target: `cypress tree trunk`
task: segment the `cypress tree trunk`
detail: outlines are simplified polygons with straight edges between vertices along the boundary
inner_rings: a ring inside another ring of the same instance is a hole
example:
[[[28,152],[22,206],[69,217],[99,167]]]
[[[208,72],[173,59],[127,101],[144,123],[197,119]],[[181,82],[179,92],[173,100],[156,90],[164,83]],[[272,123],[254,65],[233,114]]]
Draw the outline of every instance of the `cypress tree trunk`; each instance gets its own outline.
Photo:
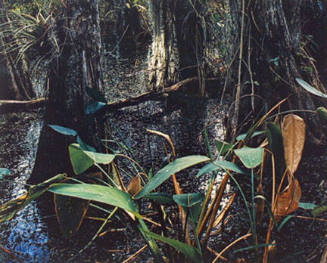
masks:
[[[232,136],[236,134],[240,118],[245,116],[250,112],[255,115],[263,101],[254,102],[256,94],[263,97],[270,107],[279,100],[294,94],[288,101],[291,109],[314,109],[316,100],[296,83],[295,78],[302,78],[314,84],[316,88],[324,90],[312,56],[308,52],[310,43],[306,39],[308,33],[305,29],[307,21],[313,22],[321,12],[316,1],[291,1],[273,0],[261,1],[229,0],[229,7],[231,19],[230,32],[230,38],[235,41],[232,54],[236,59],[229,58],[234,61],[229,86],[234,87],[235,103],[234,112],[232,120]],[[243,95],[251,95],[242,100]],[[313,70],[305,70],[309,68]]]
[[[99,149],[101,136],[101,127],[97,126],[95,120],[86,115],[85,110],[86,106],[90,100],[87,94],[87,89],[98,91],[102,91],[103,87],[103,81],[100,61],[101,49],[101,43],[99,19],[98,4],[98,0],[80,0],[82,1],[68,0],[66,3],[62,18],[57,21],[56,29],[53,35],[60,48],[57,55],[57,59],[53,60],[49,72],[49,102],[46,109],[44,125],[41,133],[35,165],[30,181],[34,183],[42,181],[59,173],[66,172],[71,173],[71,167],[68,152],[68,145],[76,139],[72,138],[56,133],[46,125],[51,124],[59,125],[76,130],[85,142]]]
[[[152,28],[152,44],[149,56],[149,77],[151,89],[159,90],[168,85],[177,82],[179,79],[179,75],[178,71],[179,67],[179,54],[177,45],[176,26],[176,19],[175,14],[177,1],[171,0],[151,0],[149,3],[150,17]]]

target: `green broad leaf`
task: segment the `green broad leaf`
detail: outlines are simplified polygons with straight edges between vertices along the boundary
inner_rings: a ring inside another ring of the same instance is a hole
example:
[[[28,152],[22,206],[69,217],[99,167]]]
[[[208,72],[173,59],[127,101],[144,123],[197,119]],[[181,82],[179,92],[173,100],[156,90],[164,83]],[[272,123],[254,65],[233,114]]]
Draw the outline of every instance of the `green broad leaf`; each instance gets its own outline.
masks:
[[[143,197],[152,191],[159,186],[168,179],[171,175],[176,173],[182,170],[200,163],[211,161],[208,157],[199,155],[192,155],[194,156],[190,156],[179,158],[172,162],[167,165],[157,172],[152,178],[144,187],[135,197],[135,199],[138,199]]]
[[[316,111],[321,119],[325,121],[327,121],[327,109],[324,107],[318,107],[316,110]]]
[[[112,162],[114,160],[115,156],[114,154],[107,154],[94,152],[88,151],[82,151],[93,160],[94,160],[95,163],[100,164],[108,164]]]
[[[198,204],[202,202],[204,198],[204,195],[200,193],[186,193],[188,194],[183,194],[173,195],[173,200],[180,206],[189,208]]]
[[[246,136],[247,138],[248,133],[243,133],[245,134],[242,134],[236,137],[237,142],[238,141],[245,140]],[[252,138],[265,133],[265,131],[258,131],[254,132],[251,136],[251,138]]]
[[[77,142],[80,146],[82,150],[94,152],[96,152],[96,149],[93,147],[83,142],[81,138],[79,137],[81,136],[77,136]]]
[[[201,175],[219,170],[232,171],[239,174],[246,174],[239,166],[232,162],[224,160],[216,160],[213,162],[209,163],[200,169],[200,170],[197,175],[197,177],[201,176]]]
[[[263,159],[263,157],[264,149],[260,147],[256,148],[247,147],[243,147],[243,148],[235,150],[234,151],[235,153],[240,159],[244,165],[246,167],[250,169],[254,168],[261,164]]]
[[[298,207],[304,209],[308,210],[312,210],[316,208],[318,206],[315,204],[311,203],[299,202],[298,206],[300,206]]]
[[[111,187],[99,185],[91,184],[73,184],[61,183],[59,184],[55,184],[50,187],[49,191],[59,195],[62,195],[79,198],[86,200],[94,201],[103,203],[123,209],[128,211],[132,213],[137,217],[142,218],[138,211],[138,208],[136,204],[132,199],[130,195],[118,189]]]
[[[68,128],[56,125],[47,125],[51,128],[57,132],[64,135],[71,136],[76,136],[77,134],[77,132],[75,130]]]
[[[84,152],[78,144],[70,144],[69,146],[69,150],[70,158],[74,172],[77,176],[78,175],[84,172],[92,166],[94,165],[95,161],[88,155]]]
[[[82,173],[96,163],[99,164],[107,164],[111,163],[114,159],[116,155],[110,154],[106,154],[88,151],[83,150],[79,144],[71,144],[70,146],[69,144],[69,149],[70,157],[73,168],[74,171],[77,175]]]
[[[184,243],[174,239],[169,238],[156,234],[152,232],[146,232],[146,235],[153,238],[165,243],[174,248],[195,263],[202,263],[204,262],[201,254],[197,248],[188,245]]]
[[[233,144],[228,143],[221,141],[215,140],[215,144],[218,152],[220,156],[223,156],[224,155],[233,149]]]
[[[161,204],[168,204],[173,202],[173,198],[172,195],[166,193],[156,192],[152,192],[154,193],[149,193],[145,196],[143,197],[154,201],[155,201]]]
[[[320,97],[327,98],[327,95],[318,90],[309,84],[305,81],[299,78],[297,78],[295,79],[300,86],[310,93]]]
[[[87,86],[86,91],[86,92],[93,100],[101,102],[106,103],[106,99],[103,93],[98,90],[94,88],[88,88]]]
[[[314,217],[316,217],[321,214],[327,211],[327,206],[319,206],[315,208],[314,208],[311,212]]]
[[[107,105],[106,103],[97,101],[95,101],[91,102],[91,103],[87,105],[85,112],[87,114],[93,114],[95,113],[102,108]]]

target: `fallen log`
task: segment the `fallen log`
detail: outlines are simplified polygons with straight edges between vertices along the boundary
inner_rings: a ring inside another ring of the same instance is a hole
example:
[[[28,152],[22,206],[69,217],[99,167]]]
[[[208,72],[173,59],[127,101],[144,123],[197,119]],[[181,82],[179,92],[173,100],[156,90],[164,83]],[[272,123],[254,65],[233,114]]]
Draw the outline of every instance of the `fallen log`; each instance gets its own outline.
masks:
[[[115,102],[109,103],[99,110],[96,114],[99,115],[103,114],[109,110],[115,110],[130,106],[133,106],[143,102],[148,101],[161,100],[165,98],[170,94],[176,92],[185,85],[198,79],[197,77],[191,77],[193,78],[188,78],[177,83],[169,87],[165,88],[161,91],[151,91],[140,95]],[[46,105],[47,99],[45,98],[38,99],[26,101],[8,100],[0,100],[0,114],[3,114],[13,112],[26,112],[31,111],[37,109]]]
[[[0,114],[2,114],[14,112],[26,112],[34,110],[45,106],[47,99],[45,98],[40,98],[38,99],[25,101],[9,100],[0,100]]]
[[[176,92],[185,85],[198,79],[197,77],[193,77],[181,81],[169,87],[165,88],[161,91],[152,91],[142,94],[138,96],[129,98],[122,100],[110,103],[106,105],[97,112],[97,115],[100,115],[104,113],[108,110],[114,110],[119,109],[130,106],[133,106],[146,101],[150,101],[161,100],[165,98],[170,94]]]

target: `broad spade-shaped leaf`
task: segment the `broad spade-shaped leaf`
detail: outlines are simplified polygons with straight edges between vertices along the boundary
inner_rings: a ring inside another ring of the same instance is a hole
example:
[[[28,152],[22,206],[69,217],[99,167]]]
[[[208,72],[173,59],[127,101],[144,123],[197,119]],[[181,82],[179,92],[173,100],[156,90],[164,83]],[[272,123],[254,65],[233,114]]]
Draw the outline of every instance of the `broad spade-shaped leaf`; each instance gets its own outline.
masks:
[[[240,149],[234,150],[235,153],[239,158],[242,162],[246,168],[251,169],[256,167],[262,163],[263,157],[264,149],[260,147],[254,148],[244,146],[244,147]]]

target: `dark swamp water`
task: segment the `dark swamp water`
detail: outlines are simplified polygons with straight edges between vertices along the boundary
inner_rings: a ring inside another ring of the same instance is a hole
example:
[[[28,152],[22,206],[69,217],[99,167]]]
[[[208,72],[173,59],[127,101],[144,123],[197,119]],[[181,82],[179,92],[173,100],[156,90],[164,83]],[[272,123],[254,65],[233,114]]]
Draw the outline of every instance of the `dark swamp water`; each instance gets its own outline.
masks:
[[[118,244],[114,244],[114,240],[121,240],[125,241],[128,237],[122,236],[111,237],[113,240],[100,241],[92,245],[80,255],[79,252],[90,240],[97,230],[98,225],[94,224],[88,224],[87,220],[78,234],[70,240],[66,240],[61,236],[53,208],[44,210],[41,197],[40,201],[34,201],[16,215],[12,220],[0,224],[0,263],[9,263],[24,262],[28,263],[69,262],[112,262],[121,262],[140,248],[143,243],[139,242],[130,250],[123,250],[123,246]],[[17,197],[26,192],[25,184],[29,177],[33,167],[35,158],[39,134],[42,126],[41,115],[36,113],[26,113],[18,115],[12,114],[1,117],[0,134],[0,166],[10,169],[13,173],[5,180],[0,182],[0,204]]]
[[[7,263],[25,262],[30,263],[83,262],[122,262],[146,244],[138,234],[127,226],[117,224],[109,227],[119,230],[100,238],[81,254],[78,253],[90,240],[99,226],[86,218],[78,234],[69,240],[64,239],[60,233],[53,209],[43,210],[39,208],[40,204],[33,202],[10,221],[0,224],[0,262]],[[18,115],[12,114],[0,118],[0,167],[10,168],[12,175],[5,181],[0,181],[0,204],[25,193],[25,184],[31,172],[34,163],[39,133],[42,126],[42,116],[38,113],[26,113]],[[286,224],[281,232],[276,235],[276,240],[279,245],[273,262],[320,262],[321,255],[327,243],[327,222],[316,221],[294,218]],[[308,148],[297,174],[302,188],[302,202],[310,202],[318,204],[325,204],[327,199],[327,181],[326,177],[327,161],[326,149],[314,149],[314,154]],[[221,236],[217,236],[212,239],[212,246],[219,251],[231,242],[248,231],[248,222],[242,199],[237,199],[230,212],[232,219]],[[123,122],[121,133],[126,133],[126,137],[133,141],[131,134],[135,133],[136,140],[141,137],[140,127],[145,123],[140,115],[131,122],[127,116],[125,120],[120,114],[126,116],[126,111],[111,117],[119,119]],[[164,131],[173,135],[173,140],[179,141],[178,124],[172,125],[155,126],[147,116],[143,116],[148,122],[147,127]],[[241,257],[246,258],[248,262],[258,262],[254,254],[240,254],[234,255],[226,253],[227,258],[234,259]],[[151,256],[145,251],[132,262],[146,262]],[[141,141],[148,141],[152,146],[161,144],[152,135]],[[300,209],[294,215],[310,217],[310,212]],[[267,225],[263,224],[257,228],[260,235],[265,236]],[[234,249],[243,248],[251,245],[251,242],[237,244]],[[160,122],[161,118],[165,119],[165,114],[157,114],[154,121]],[[143,162],[149,162],[152,156],[142,154],[144,158]],[[130,108],[129,112],[138,112],[143,109]],[[170,116],[179,115],[179,110],[175,110]],[[196,153],[190,148],[186,154]],[[185,151],[185,147],[181,145],[179,151]],[[213,132],[212,136],[219,137],[219,134]],[[246,188],[247,182],[245,177],[243,183]],[[324,219],[327,213],[318,216]],[[147,145],[139,145],[144,149],[148,147]],[[193,137],[187,138],[187,142],[191,141]],[[198,188],[200,184],[193,182]]]
[[[0,261],[5,263],[18,262],[32,263],[37,262],[80,262],[123,262],[146,244],[143,240],[135,231],[127,226],[116,223],[108,228],[120,230],[100,238],[81,254],[78,252],[90,241],[100,225],[85,219],[79,232],[71,240],[66,240],[61,236],[52,205],[48,200],[46,205],[51,208],[46,210],[42,209],[44,201],[42,196],[38,201],[32,203],[21,211],[11,221],[0,224]],[[136,157],[144,165],[160,167],[165,154],[162,147],[163,143],[162,138],[145,133],[145,128],[162,131],[172,135],[172,139],[176,142],[177,151],[181,155],[204,153],[204,148],[197,145],[203,144],[203,139],[199,138],[204,124],[203,117],[208,114],[212,117],[206,120],[211,123],[211,129],[208,130],[211,137],[221,137],[223,132],[221,128],[222,111],[215,107],[217,100],[196,102],[198,111],[200,106],[203,110],[203,114],[184,114],[185,105],[182,103],[170,112],[165,112],[166,103],[154,102],[146,103],[140,106],[134,106],[110,115],[109,119],[116,123],[121,122],[118,128],[116,124],[113,134],[117,140],[122,139],[131,147],[135,149]],[[1,204],[25,193],[25,185],[33,168],[40,131],[42,127],[42,113],[22,113],[2,116],[0,126],[0,167],[11,169],[12,173],[5,181],[0,182],[0,196]],[[199,181],[185,179],[181,181],[182,186],[195,188],[199,189]],[[145,251],[132,262],[146,262],[151,257],[149,251]],[[197,129],[189,129],[188,125]],[[144,152],[139,149],[149,149]],[[205,181],[200,182],[204,187]],[[220,120],[213,123],[213,119]],[[159,162],[154,165],[153,160]]]

